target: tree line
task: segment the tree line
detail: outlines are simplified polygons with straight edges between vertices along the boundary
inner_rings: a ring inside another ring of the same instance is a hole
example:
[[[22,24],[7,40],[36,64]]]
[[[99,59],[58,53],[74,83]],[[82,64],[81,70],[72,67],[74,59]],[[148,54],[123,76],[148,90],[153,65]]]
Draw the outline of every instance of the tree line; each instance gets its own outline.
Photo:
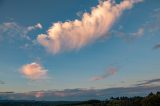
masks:
[[[91,100],[83,102],[76,104],[70,105],[73,106],[160,106],[160,92],[156,92],[158,93],[153,94],[155,93],[151,93],[145,97],[136,96],[134,97],[124,97],[126,96],[120,97],[112,97],[109,99],[104,100],[106,101],[95,100]]]

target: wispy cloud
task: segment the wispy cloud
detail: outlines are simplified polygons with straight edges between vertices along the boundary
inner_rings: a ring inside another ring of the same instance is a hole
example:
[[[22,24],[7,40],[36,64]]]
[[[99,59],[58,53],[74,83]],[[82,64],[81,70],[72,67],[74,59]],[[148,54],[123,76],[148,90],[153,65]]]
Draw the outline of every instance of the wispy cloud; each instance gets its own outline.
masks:
[[[91,78],[90,81],[94,81],[101,80],[105,79],[117,73],[118,69],[114,67],[110,68],[104,73],[104,74],[100,76],[96,76]]]
[[[128,42],[132,41],[138,38],[142,37],[146,34],[150,36],[151,37],[157,32],[160,30],[160,24],[159,26],[160,20],[160,8],[158,8],[154,10],[150,13],[150,15],[146,20],[146,22],[141,25],[142,26],[138,28],[137,31],[133,32],[126,32],[122,30],[125,29],[121,26],[119,27],[121,28],[119,28],[115,30],[115,29],[111,31],[110,30],[110,35],[116,35],[116,36],[121,38]],[[153,48],[153,49],[157,49],[159,48],[158,45],[154,47]]]
[[[159,8],[157,9],[156,9],[152,12],[150,16],[150,20],[147,21],[145,25],[145,27],[146,27],[148,32],[152,33],[156,32],[160,30],[160,23],[159,25],[160,21],[160,8]]]
[[[24,39],[31,40],[31,39],[28,35],[28,33],[36,29],[41,29],[42,27],[43,26],[39,23],[35,25],[26,27],[26,26],[21,25],[15,22],[6,22],[1,24],[0,25],[0,36],[1,40],[6,39],[13,39],[11,40],[16,39],[16,40],[19,39]]]
[[[47,70],[43,68],[40,64],[33,62],[34,63],[23,65],[25,66],[22,66],[21,70],[20,70],[23,75],[27,78],[31,80],[37,80],[47,78]]]
[[[128,42],[132,41],[138,38],[141,38],[144,34],[146,29],[144,27],[140,27],[137,31],[133,32],[126,32],[122,31],[122,27],[121,29],[122,25],[118,30],[113,30],[109,33],[112,35],[116,35],[115,36],[119,37]]]
[[[136,84],[136,86],[144,86],[151,85],[155,83],[159,83],[160,85],[160,79],[150,79],[152,80],[147,80],[142,83]]]
[[[40,44],[45,47],[51,52],[55,54],[60,52],[63,51],[67,51],[75,49],[78,49],[88,44],[89,43],[94,41],[102,37],[106,36],[109,30],[117,19],[118,19],[124,10],[132,8],[133,4],[139,2],[143,1],[141,0],[125,0],[120,3],[121,4],[116,4],[110,0],[106,0],[108,1],[103,1],[105,2],[100,1],[99,5],[98,5],[92,9],[91,13],[86,13],[88,12],[83,13],[82,19],[80,20],[76,19],[73,21],[68,21],[63,23],[61,22],[54,23],[47,32],[49,33],[45,34],[42,34],[38,35],[37,39]]]

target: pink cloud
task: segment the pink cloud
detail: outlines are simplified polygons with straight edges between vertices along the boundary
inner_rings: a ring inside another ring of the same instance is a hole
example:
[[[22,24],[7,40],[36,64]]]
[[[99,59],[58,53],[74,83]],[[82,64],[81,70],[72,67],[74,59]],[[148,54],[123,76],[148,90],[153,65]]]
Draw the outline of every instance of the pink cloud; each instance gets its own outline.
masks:
[[[43,68],[40,64],[36,63],[32,62],[34,63],[24,65],[23,67],[22,65],[21,72],[26,78],[33,80],[36,80],[46,78],[47,74],[47,70]]]
[[[91,14],[86,12],[82,14],[82,19],[80,20],[76,19],[72,21],[61,22],[53,23],[53,26],[52,26],[48,29],[47,34],[42,34],[38,35],[37,39],[39,43],[43,46],[47,48],[47,50],[55,54],[60,52],[63,51],[67,51],[75,49],[78,49],[88,44],[89,43],[94,41],[102,37],[107,36],[109,36],[107,34],[109,30],[115,22],[120,16],[124,10],[132,8],[133,4],[139,2],[143,1],[141,0],[125,0],[120,3],[121,4],[116,4],[111,0],[107,0],[103,2],[101,0],[98,6],[97,4],[97,7],[92,8]]]
[[[90,81],[94,81],[101,80],[105,79],[117,73],[118,69],[114,67],[110,68],[104,73],[104,74],[100,76],[96,76],[91,78]]]

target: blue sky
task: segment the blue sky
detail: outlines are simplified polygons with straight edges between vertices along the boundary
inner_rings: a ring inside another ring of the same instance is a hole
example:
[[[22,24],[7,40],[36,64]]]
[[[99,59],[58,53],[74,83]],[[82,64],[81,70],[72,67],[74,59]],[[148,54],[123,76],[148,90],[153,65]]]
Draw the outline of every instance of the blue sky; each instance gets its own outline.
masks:
[[[141,2],[134,3],[130,2],[134,6],[119,10],[115,10],[121,13],[113,20],[111,18],[112,24],[108,27],[101,27],[105,33],[102,34],[98,31],[92,31],[98,34],[87,34],[89,31],[79,30],[83,34],[76,33],[75,29],[69,29],[74,33],[67,32],[60,29],[61,33],[56,35],[55,31],[53,35],[46,32],[49,30],[55,30],[54,23],[63,24],[65,22],[69,22],[69,24],[76,19],[81,20],[83,17],[83,13],[89,13],[92,11],[92,7],[96,7],[100,2],[97,0],[67,0],[69,1],[63,0],[16,0],[12,1],[8,0],[0,0],[0,75],[0,92],[4,92],[11,91],[19,93],[20,92],[27,92],[45,90],[43,91],[52,90],[58,90],[82,88],[87,89],[104,89],[120,87],[133,87],[142,82],[155,79],[159,79],[160,73],[159,71],[160,67],[160,34],[160,13],[159,0],[145,0]],[[156,82],[143,85],[148,87],[153,86],[157,87],[160,83],[156,80]],[[104,15],[105,18],[99,24],[110,22],[110,18]],[[78,40],[72,36],[83,36],[79,38],[86,40],[80,45],[80,40]],[[45,38],[39,40],[40,34],[44,34]],[[57,46],[55,47],[60,42],[62,46],[57,49]],[[117,0],[116,3],[121,3],[124,1]],[[49,44],[44,46],[44,41]],[[85,39],[86,35],[91,37]],[[93,27],[98,29],[98,25]],[[88,30],[94,26],[92,25],[91,25]],[[54,36],[61,37],[56,39]],[[57,43],[55,43],[57,39]]]

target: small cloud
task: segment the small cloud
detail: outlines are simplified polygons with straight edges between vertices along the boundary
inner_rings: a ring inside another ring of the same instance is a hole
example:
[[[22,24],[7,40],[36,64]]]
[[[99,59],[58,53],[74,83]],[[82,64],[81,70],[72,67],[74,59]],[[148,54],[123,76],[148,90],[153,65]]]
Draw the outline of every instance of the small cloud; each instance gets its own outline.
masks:
[[[154,49],[160,49],[160,44],[156,44],[153,48]]]
[[[41,24],[39,23],[37,23],[37,24],[33,26],[30,26],[27,28],[29,32],[30,31],[37,29],[42,29],[43,28]]]
[[[138,31],[134,33],[132,33],[130,34],[136,37],[140,37],[144,35],[144,28],[140,28],[139,30],[138,28]]]
[[[79,17],[81,17],[83,15],[83,11],[79,11],[75,14]]]
[[[33,62],[34,63],[24,65],[23,67],[22,65],[21,72],[26,78],[27,78],[31,80],[37,80],[47,78],[47,70],[43,68],[40,64]]]
[[[34,26],[37,28],[42,29],[43,28],[41,24],[39,23],[38,23]]]
[[[96,76],[91,78],[90,81],[94,81],[101,80],[108,78],[108,77],[113,75],[117,73],[118,69],[114,67],[110,68],[104,73],[104,74],[100,76]]]

